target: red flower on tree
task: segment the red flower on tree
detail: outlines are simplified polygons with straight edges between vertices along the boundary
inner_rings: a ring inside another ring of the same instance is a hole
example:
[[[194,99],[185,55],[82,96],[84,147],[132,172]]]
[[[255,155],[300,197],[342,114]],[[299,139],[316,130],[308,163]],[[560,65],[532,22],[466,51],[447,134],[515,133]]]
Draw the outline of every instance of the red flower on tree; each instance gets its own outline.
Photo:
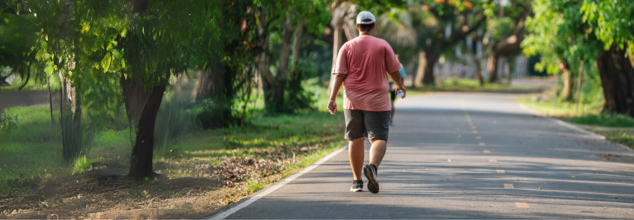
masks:
[[[464,5],[467,9],[471,9],[473,5],[471,5],[473,4],[467,1],[466,1],[463,3]]]
[[[241,26],[241,30],[243,31],[246,30],[247,26],[247,25],[246,21],[243,21]]]

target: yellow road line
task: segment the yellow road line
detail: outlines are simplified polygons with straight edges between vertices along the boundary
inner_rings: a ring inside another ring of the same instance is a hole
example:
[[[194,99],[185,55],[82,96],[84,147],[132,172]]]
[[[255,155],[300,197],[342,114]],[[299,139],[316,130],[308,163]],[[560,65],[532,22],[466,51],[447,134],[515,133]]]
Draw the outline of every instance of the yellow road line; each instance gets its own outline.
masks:
[[[517,208],[530,208],[528,204],[524,203],[521,203],[517,202],[515,203]]]

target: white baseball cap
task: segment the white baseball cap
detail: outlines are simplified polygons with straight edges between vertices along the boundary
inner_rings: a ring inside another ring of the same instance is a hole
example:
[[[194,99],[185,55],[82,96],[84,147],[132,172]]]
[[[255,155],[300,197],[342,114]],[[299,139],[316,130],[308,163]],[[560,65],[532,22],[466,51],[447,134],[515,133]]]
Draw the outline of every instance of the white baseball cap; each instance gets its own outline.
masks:
[[[372,24],[376,22],[375,16],[371,13],[367,11],[363,11],[358,14],[356,22],[358,24]]]

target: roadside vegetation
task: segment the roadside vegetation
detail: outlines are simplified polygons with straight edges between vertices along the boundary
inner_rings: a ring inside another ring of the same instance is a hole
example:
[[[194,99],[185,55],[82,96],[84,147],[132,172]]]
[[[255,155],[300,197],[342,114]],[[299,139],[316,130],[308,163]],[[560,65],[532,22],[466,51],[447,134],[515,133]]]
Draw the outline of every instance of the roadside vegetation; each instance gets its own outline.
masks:
[[[537,94],[528,95],[517,101],[522,105],[548,116],[556,118],[576,125],[586,130],[605,136],[607,140],[623,144],[634,149],[634,118],[627,115],[615,113],[611,113],[603,111],[603,102],[601,98],[593,99],[588,99],[586,102],[580,103],[577,107],[577,103],[558,100],[554,95],[555,89],[548,92]]]
[[[609,130],[609,139],[632,144],[632,132],[612,129],[630,129],[634,113],[631,109],[634,54],[630,18],[634,7],[623,7],[629,0],[589,0],[581,1],[511,0],[506,1],[438,0],[405,1],[401,0],[134,0],[85,1],[71,0],[0,0],[0,95],[12,96],[0,102],[0,217],[23,218],[200,218],[294,172],[342,146],[343,115],[331,116],[325,111],[332,62],[344,42],[357,37],[354,18],[360,11],[372,11],[378,19],[373,35],[386,40],[399,55],[399,59],[414,79],[409,95],[438,91],[485,92],[530,92],[530,88],[504,85],[515,70],[520,53],[539,62],[527,69],[560,78],[557,89],[522,101],[528,106],[578,124]],[[437,81],[435,65],[459,64],[467,79],[455,78]],[[579,110],[572,111],[578,102]]]
[[[214,191],[215,200],[222,201],[216,208],[230,204],[295,172],[343,146],[343,114],[333,116],[324,111],[306,111],[290,115],[267,116],[261,113],[254,113],[247,124],[212,130],[199,130],[185,133],[164,143],[158,143],[154,153],[155,170],[162,175],[141,182],[125,181],[113,181],[116,177],[125,174],[131,149],[129,129],[103,130],[95,133],[89,148],[82,156],[67,165],[58,155],[62,153],[61,137],[57,126],[51,126],[49,106],[31,106],[5,109],[0,138],[0,183],[0,194],[4,205],[0,209],[3,214],[8,214],[18,209],[32,209],[37,206],[34,200],[46,198],[48,206],[90,212],[77,207],[97,206],[104,210],[123,204],[127,207],[137,207],[136,203],[155,197],[165,201],[206,195]],[[90,199],[76,199],[71,207],[63,198],[83,196]],[[192,182],[177,187],[172,183],[185,180]],[[112,190],[105,190],[110,177]],[[326,95],[317,102],[327,102]],[[190,189],[196,189],[198,193],[192,194]],[[53,187],[58,194],[51,195]],[[91,188],[93,184],[101,187]],[[202,215],[202,212],[190,216]],[[97,197],[100,202],[93,202]]]

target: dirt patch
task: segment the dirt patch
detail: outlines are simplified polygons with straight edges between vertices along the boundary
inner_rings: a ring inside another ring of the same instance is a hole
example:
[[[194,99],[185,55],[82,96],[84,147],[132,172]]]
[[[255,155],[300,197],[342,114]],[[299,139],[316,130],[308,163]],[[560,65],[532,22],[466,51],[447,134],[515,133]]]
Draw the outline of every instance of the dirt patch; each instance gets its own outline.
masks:
[[[244,184],[244,181],[261,179],[262,178],[278,174],[285,170],[287,165],[293,163],[297,162],[296,157],[298,155],[323,147],[323,144],[317,144],[313,146],[307,146],[299,148],[292,148],[284,149],[284,151],[272,151],[268,150],[256,151],[253,152],[262,155],[261,157],[253,158],[229,158],[224,161],[222,177],[223,177],[223,184],[228,187],[233,187],[240,183]]]
[[[235,186],[237,183],[246,181],[252,179],[257,179],[260,177],[267,177],[285,170],[285,165],[291,162],[290,160],[274,159],[267,158],[265,159],[241,158],[230,158],[224,162],[223,182],[226,186],[231,187]]]
[[[96,170],[54,181],[42,185],[35,189],[33,194],[25,195],[0,197],[0,218],[11,219],[64,219],[73,218],[77,219],[88,218],[126,219],[133,218],[200,218],[208,215],[223,207],[224,190],[221,185],[219,170],[209,177],[187,177],[170,179],[164,175],[153,180],[147,181],[135,181],[124,178],[120,170]],[[207,169],[217,170],[209,167]]]

